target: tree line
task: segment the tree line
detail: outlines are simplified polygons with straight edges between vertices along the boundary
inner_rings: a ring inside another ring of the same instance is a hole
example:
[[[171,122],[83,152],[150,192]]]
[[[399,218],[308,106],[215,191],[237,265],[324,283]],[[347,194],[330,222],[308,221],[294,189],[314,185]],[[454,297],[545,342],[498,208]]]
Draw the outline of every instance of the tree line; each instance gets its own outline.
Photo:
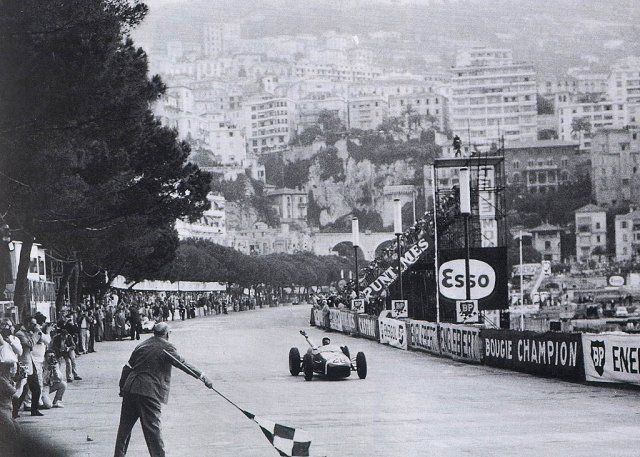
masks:
[[[0,76],[0,217],[11,229],[11,238],[22,242],[13,301],[24,319],[28,313],[28,274],[31,248],[35,241],[45,246],[64,264],[61,290],[65,289],[66,282],[81,270],[86,277],[114,277],[120,273],[133,280],[149,277],[175,258],[178,241],[173,221],[180,218],[196,221],[209,206],[210,175],[188,161],[189,145],[178,140],[176,131],[164,127],[152,113],[151,106],[165,92],[165,86],[158,76],[149,77],[147,55],[133,43],[130,34],[149,11],[140,1],[114,0],[81,0],[61,1],[20,0],[3,2],[0,25],[0,61],[4,62]]]
[[[301,286],[308,288],[315,286],[322,286],[339,281],[341,277],[340,270],[353,270],[352,259],[334,255],[320,256],[307,252],[291,254],[279,253],[258,256],[244,254],[234,249],[205,240],[187,239],[179,243],[176,258],[150,279],[197,281],[212,281],[233,283],[246,287],[265,285],[273,287]]]

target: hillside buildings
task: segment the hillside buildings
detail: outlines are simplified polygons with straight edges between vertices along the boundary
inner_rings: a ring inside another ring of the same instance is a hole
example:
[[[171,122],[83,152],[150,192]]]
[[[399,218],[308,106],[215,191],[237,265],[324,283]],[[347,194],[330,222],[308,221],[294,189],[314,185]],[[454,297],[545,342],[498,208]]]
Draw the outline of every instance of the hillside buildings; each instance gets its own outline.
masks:
[[[505,171],[508,185],[523,187],[530,193],[543,193],[557,190],[559,186],[576,180],[578,176],[589,173],[588,163],[589,155],[580,152],[578,142],[555,140],[540,140],[531,142],[515,143],[505,147]]]
[[[204,212],[203,216],[197,221],[193,223],[185,220],[177,220],[175,226],[180,239],[192,238],[203,239],[223,244],[226,233],[226,215],[225,208],[226,204],[224,196],[215,195],[210,193],[207,197],[211,205],[210,209]]]
[[[613,207],[623,205],[637,205],[640,201],[640,132],[617,129],[606,129],[595,133],[591,150],[591,169],[592,191],[598,205],[605,207]]]
[[[492,145],[499,145],[502,138],[509,143],[537,140],[536,77],[532,65],[514,62],[511,51],[504,49],[474,48],[458,54],[451,81],[450,94],[450,115],[451,129],[467,142],[483,151],[489,150]]]
[[[541,255],[543,260],[555,262],[560,262],[562,258],[561,242],[562,236],[565,230],[561,227],[556,226],[546,223],[531,229],[526,230],[532,234],[532,245]]]
[[[617,215],[615,218],[615,257],[616,261],[620,262],[636,260],[640,257],[640,210],[633,210],[626,214]]]
[[[606,211],[595,205],[589,204],[575,211],[576,254],[576,259],[581,262],[585,262],[590,261],[593,255],[606,255],[606,250],[607,236]]]

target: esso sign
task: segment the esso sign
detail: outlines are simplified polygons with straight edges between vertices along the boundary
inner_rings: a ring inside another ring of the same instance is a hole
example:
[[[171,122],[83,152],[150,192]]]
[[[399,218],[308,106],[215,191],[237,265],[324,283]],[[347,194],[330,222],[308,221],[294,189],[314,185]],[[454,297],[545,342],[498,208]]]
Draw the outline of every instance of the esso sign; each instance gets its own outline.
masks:
[[[620,287],[625,285],[625,278],[621,276],[617,275],[613,276],[610,276],[608,280],[610,286],[615,287]]]
[[[443,296],[452,300],[466,300],[465,263],[465,259],[455,259],[442,264],[439,269],[439,284],[440,292]],[[485,262],[474,259],[469,259],[469,268],[470,276],[469,280],[470,290],[470,300],[478,300],[487,297],[494,291],[496,279],[496,274],[493,268]]]

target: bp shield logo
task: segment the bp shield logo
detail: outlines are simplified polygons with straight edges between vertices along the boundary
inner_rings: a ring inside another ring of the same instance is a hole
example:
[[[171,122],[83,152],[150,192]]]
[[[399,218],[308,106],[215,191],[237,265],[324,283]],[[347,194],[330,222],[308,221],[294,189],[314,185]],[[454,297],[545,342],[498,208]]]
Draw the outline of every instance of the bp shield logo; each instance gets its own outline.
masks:
[[[601,377],[604,373],[605,359],[605,354],[606,354],[604,341],[593,340],[591,343],[591,356],[595,370]]]

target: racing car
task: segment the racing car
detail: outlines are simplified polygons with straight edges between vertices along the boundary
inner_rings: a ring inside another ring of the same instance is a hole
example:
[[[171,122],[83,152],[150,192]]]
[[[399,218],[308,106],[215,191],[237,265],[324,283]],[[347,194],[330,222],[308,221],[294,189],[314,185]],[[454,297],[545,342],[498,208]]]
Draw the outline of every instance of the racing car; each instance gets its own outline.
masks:
[[[323,338],[323,344],[317,347],[312,344],[304,330],[300,330],[300,334],[305,338],[310,347],[302,358],[298,348],[292,347],[289,352],[289,370],[292,376],[296,376],[302,371],[304,375],[305,381],[311,381],[315,373],[330,379],[340,379],[349,377],[352,371],[356,371],[360,379],[365,379],[367,374],[367,363],[366,358],[363,352],[358,352],[354,360],[352,359],[347,346],[342,346],[331,344],[329,338]]]

